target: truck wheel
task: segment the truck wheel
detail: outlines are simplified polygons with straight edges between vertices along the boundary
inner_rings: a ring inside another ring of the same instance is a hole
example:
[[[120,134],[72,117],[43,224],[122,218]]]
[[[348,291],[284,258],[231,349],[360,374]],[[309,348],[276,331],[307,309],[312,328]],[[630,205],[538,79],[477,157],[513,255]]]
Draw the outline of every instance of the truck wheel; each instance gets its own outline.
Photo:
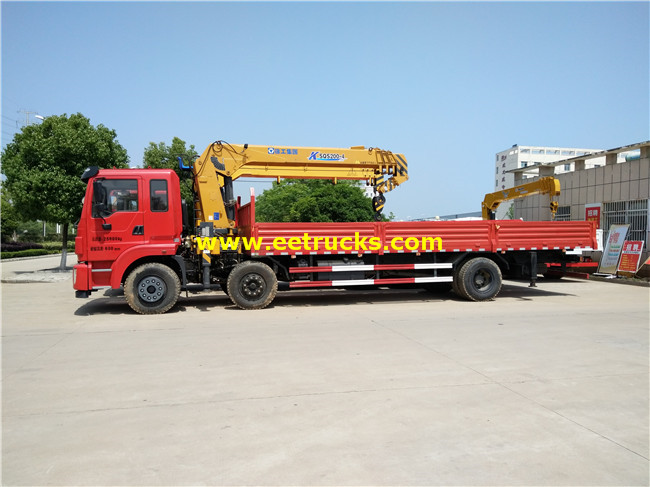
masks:
[[[276,276],[270,267],[263,263],[252,261],[248,261],[237,264],[228,276],[227,285],[227,293],[234,304],[243,309],[260,309],[265,307],[271,303],[276,294],[278,285]]]
[[[492,300],[500,291],[502,284],[502,276],[499,267],[490,259],[481,257],[472,259],[463,264],[455,279],[456,289],[461,296],[469,300],[476,301],[481,301]]]
[[[158,263],[148,263],[138,267],[129,274],[124,285],[124,290],[127,302],[132,309],[141,314],[159,314],[164,313],[173,307],[177,302],[180,292],[180,281],[177,274],[168,266]]]
[[[454,272],[452,284],[452,289],[455,294],[459,296],[461,296],[461,293],[458,287],[458,274],[455,270]]]

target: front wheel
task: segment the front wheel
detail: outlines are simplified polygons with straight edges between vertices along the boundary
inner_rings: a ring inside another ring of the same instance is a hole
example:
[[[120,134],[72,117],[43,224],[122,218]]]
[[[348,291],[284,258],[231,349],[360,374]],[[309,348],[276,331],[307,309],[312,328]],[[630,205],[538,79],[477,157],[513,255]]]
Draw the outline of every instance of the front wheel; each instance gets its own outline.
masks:
[[[501,289],[502,283],[502,275],[500,270],[495,262],[487,258],[480,257],[471,259],[462,265],[459,271],[454,277],[454,289],[458,294],[467,299],[473,301],[485,301],[494,299]]]
[[[129,274],[124,284],[124,290],[127,302],[132,309],[141,314],[159,314],[164,313],[173,307],[177,302],[180,292],[180,281],[178,275],[168,266],[158,263],[148,263],[138,267]]]
[[[277,279],[272,269],[268,266],[260,262],[252,261],[246,261],[236,265],[227,278],[227,293],[234,304],[243,309],[260,309],[269,305],[276,295],[278,286]]]

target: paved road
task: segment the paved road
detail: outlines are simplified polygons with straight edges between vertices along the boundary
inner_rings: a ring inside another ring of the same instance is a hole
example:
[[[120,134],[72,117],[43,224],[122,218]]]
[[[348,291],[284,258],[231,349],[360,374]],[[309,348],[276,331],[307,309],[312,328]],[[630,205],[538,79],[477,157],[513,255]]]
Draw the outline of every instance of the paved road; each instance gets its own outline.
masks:
[[[16,283],[17,272],[26,269],[33,277],[58,264],[56,258],[2,264],[3,404],[2,472],[5,485],[648,485],[648,362],[649,288],[576,280],[541,282],[536,290],[508,281],[496,302],[468,303],[449,296],[436,297],[417,290],[340,292],[331,290],[280,294],[271,308],[259,311],[238,311],[222,293],[184,296],[177,307],[164,316],[138,316],[129,309],[122,296],[103,292],[88,300],[75,300],[70,281]]]

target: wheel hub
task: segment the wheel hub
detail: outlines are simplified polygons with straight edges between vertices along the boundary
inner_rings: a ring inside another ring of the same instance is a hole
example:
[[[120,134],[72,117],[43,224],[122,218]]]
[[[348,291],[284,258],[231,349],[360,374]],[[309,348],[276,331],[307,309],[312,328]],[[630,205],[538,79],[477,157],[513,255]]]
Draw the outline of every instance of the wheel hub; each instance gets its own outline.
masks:
[[[141,280],[138,286],[138,295],[143,301],[151,303],[161,300],[165,296],[167,288],[164,281],[160,278],[155,276],[148,276]]]
[[[480,290],[489,285],[491,281],[490,274],[484,271],[480,271],[475,274],[474,279],[474,284],[476,288]]]
[[[242,295],[248,299],[255,299],[259,297],[264,293],[265,287],[265,282],[261,276],[257,274],[251,274],[247,275],[242,280],[241,288]]]

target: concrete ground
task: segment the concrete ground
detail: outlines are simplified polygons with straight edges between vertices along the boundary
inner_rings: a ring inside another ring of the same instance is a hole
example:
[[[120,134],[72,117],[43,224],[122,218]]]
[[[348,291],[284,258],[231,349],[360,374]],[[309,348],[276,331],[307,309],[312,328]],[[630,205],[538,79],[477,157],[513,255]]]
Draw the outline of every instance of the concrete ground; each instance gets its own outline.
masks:
[[[132,312],[119,292],[97,293],[87,300],[75,299],[69,276],[41,270],[55,268],[58,257],[2,263],[2,485],[649,485],[648,366],[649,288],[577,280],[543,281],[533,290],[522,282],[507,282],[496,301],[470,304],[451,295],[435,296],[416,290],[356,291],[316,291],[281,293],[270,308],[258,311],[240,311],[220,292],[183,297],[173,311],[161,316],[140,316]]]

